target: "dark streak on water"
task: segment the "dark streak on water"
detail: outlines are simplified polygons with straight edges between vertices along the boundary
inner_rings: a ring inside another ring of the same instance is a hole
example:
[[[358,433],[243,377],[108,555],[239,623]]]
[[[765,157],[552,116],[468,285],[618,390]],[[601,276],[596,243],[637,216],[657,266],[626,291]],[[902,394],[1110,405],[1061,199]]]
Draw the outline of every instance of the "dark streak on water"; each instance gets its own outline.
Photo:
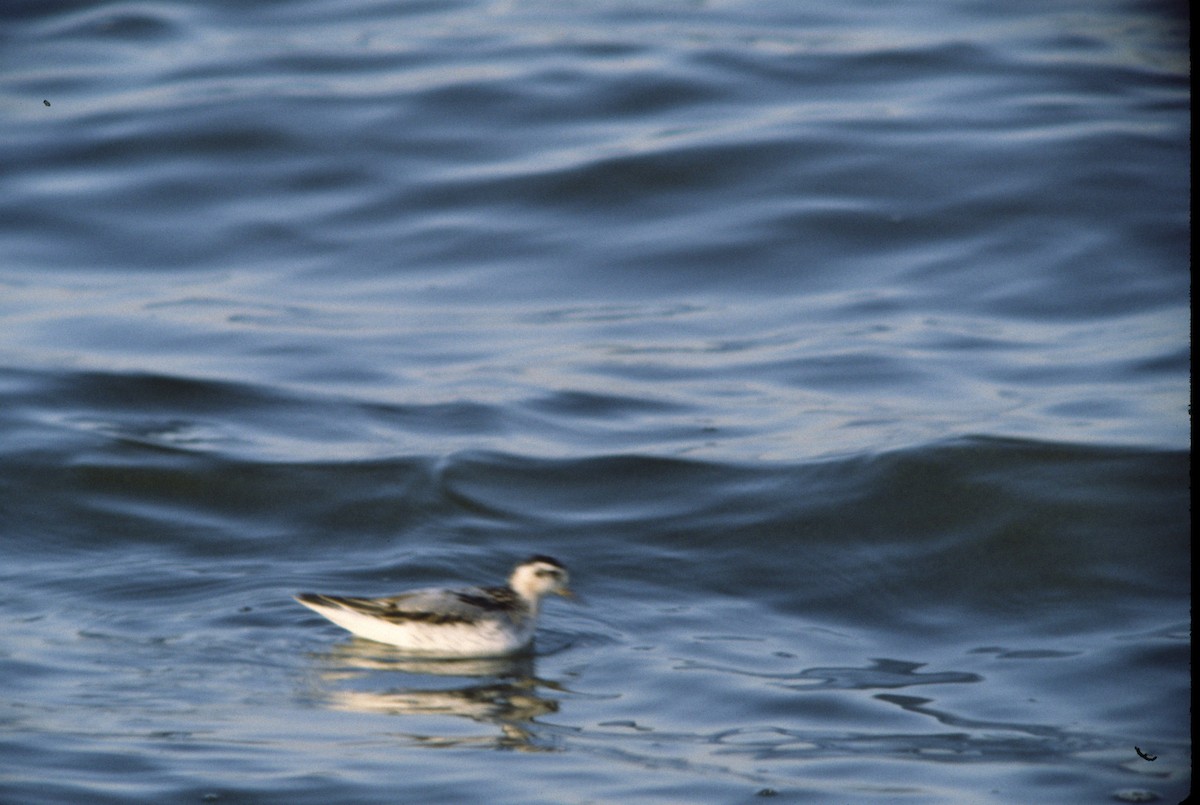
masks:
[[[253,4],[7,2],[0,25],[0,532],[2,542],[0,802],[740,802],[971,802],[1180,801],[1190,788],[1189,66],[1186,18],[1173,3],[858,3],[521,0],[377,3],[280,2]],[[344,635],[289,599],[301,588],[369,596],[432,583],[490,583],[530,552],[566,560],[588,605],[550,604],[535,657],[488,663],[418,663]]]

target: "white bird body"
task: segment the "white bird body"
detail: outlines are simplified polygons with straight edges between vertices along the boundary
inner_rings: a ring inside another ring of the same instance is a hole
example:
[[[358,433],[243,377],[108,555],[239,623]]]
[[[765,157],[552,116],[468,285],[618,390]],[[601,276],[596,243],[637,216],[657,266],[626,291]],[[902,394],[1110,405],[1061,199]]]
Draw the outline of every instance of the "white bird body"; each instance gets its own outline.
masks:
[[[552,557],[537,555],[514,567],[507,586],[454,589],[424,588],[385,598],[361,598],[304,593],[295,596],[297,601],[358,636],[404,649],[406,653],[427,657],[494,657],[517,653],[529,647],[535,634],[541,599],[549,593],[571,597],[566,567]]]

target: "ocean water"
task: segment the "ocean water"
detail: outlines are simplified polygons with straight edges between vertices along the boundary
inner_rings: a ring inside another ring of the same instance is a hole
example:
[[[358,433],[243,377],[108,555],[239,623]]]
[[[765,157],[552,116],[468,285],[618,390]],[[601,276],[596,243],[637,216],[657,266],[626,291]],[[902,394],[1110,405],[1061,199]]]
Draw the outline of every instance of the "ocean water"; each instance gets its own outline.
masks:
[[[1181,2],[850,2],[679,0],[279,0],[257,3],[7,1],[0,22],[0,803],[1180,802],[1191,791],[1190,306],[1190,18]],[[424,585],[494,583],[531,552],[566,562],[583,603],[549,601],[534,654],[503,662],[418,662],[343,632],[290,600],[299,589],[372,596]]]

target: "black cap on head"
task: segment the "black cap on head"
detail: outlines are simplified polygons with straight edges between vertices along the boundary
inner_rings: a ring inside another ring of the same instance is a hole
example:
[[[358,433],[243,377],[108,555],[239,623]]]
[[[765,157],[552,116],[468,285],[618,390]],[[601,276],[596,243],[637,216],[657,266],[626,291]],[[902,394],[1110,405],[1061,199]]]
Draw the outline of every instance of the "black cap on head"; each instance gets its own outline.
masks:
[[[546,555],[538,554],[529,557],[523,564],[539,562],[551,565],[562,569],[566,569],[562,563],[552,557]]]

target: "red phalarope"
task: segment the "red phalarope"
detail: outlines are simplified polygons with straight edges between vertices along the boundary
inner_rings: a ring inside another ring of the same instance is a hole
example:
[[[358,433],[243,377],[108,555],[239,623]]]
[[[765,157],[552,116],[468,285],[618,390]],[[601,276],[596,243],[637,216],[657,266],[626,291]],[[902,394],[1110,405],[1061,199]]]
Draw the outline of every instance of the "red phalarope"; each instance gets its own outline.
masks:
[[[535,555],[515,566],[505,586],[456,589],[432,588],[419,589],[391,597],[371,599],[304,593],[294,596],[297,601],[358,636],[398,647],[411,654],[429,657],[449,658],[494,657],[520,652],[531,644],[536,628],[541,598],[551,593],[574,598],[568,587],[568,573],[564,565],[549,556]]]

